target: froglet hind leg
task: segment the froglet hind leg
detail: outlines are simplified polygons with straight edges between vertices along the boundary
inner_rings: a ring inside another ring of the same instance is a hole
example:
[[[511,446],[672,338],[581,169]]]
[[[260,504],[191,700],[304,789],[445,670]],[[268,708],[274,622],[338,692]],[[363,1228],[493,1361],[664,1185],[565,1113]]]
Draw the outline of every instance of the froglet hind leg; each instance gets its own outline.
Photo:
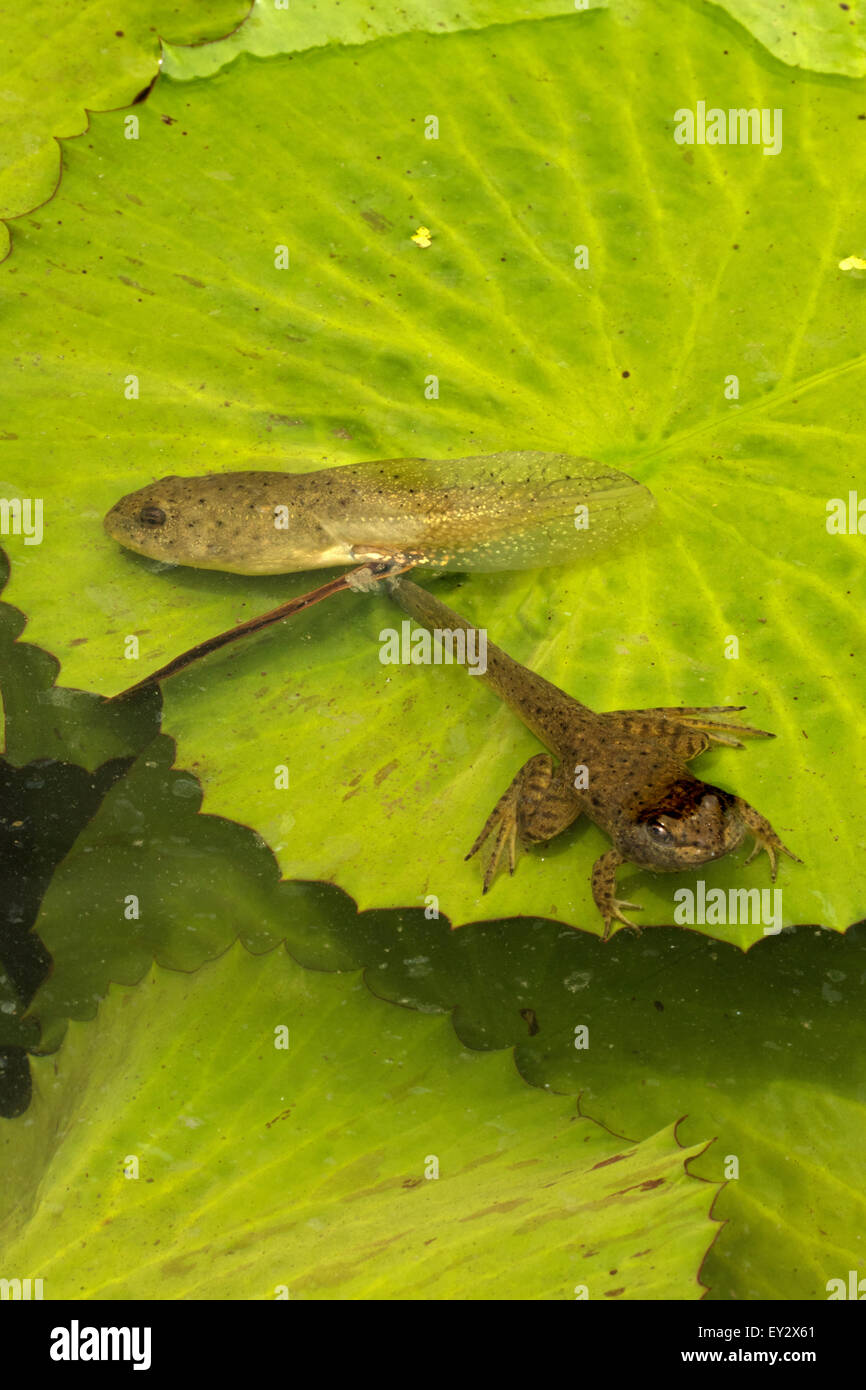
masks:
[[[618,867],[627,862],[617,849],[611,849],[599,858],[593,867],[591,882],[592,896],[604,921],[604,931],[602,940],[607,941],[614,918],[639,933],[640,927],[628,919],[624,914],[624,908],[636,911],[642,910],[641,905],[616,898],[616,887],[615,874]]]
[[[708,717],[716,714],[733,713],[744,707],[667,707],[633,711],[616,711],[600,717],[606,720],[618,719],[622,724],[624,734],[633,737],[649,737],[662,746],[673,756],[685,762],[690,761],[715,743],[737,748],[744,747],[737,736],[771,738],[775,736],[767,731]]]
[[[549,840],[568,827],[581,813],[582,803],[563,767],[555,768],[553,758],[548,754],[537,754],[524,764],[494,808],[465,859],[471,858],[495,830],[496,835],[484,875],[483,893],[489,890],[507,845],[509,872],[514,872],[518,844],[524,846]]]
[[[784,845],[768,821],[758,812],[741,798],[737,796],[734,800],[736,813],[744,828],[755,837],[755,845],[744,863],[749,864],[763,849],[768,853],[771,869],[771,880],[775,882],[777,871],[777,854],[784,854],[799,864],[803,862]]]

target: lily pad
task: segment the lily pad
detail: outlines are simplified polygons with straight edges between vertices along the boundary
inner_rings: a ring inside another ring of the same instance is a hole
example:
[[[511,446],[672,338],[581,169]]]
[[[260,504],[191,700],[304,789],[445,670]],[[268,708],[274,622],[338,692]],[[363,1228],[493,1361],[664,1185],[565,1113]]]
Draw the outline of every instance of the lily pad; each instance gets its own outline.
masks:
[[[576,9],[603,8],[606,0],[538,0],[531,5],[522,0],[466,0],[457,11],[449,0],[407,0],[398,7],[381,3],[326,5],[290,5],[289,0],[255,0],[246,19],[236,30],[222,39],[188,48],[165,44],[164,72],[179,81],[211,76],[245,52],[261,58],[302,51],[325,45],[356,45],[415,31],[438,33],[478,29],[509,22],[573,14]]]
[[[866,1275],[862,1235],[866,1206],[859,1177],[866,1076],[862,987],[866,922],[841,935],[803,926],[757,944],[747,953],[680,928],[620,936],[607,945],[548,923],[528,921],[486,924],[439,939],[424,922],[402,921],[397,952],[392,913],[365,913],[358,921],[334,911],[332,936],[380,963],[367,974],[380,996],[414,1009],[450,1008],[461,1043],[474,1048],[515,1047],[519,1073],[539,1086],[580,1093],[580,1110],[615,1131],[651,1136],[670,1112],[684,1113],[677,1136],[686,1141],[711,1132],[717,1138],[692,1168],[710,1181],[729,1180],[713,1211],[727,1220],[701,1271],[713,1299],[826,1300],[829,1280]],[[587,1048],[574,1048],[577,1028],[586,1028]]]
[[[153,959],[189,972],[225,953],[237,938],[258,954],[284,940],[295,959],[318,972],[364,968],[364,980],[379,998],[423,1014],[449,1013],[462,1044],[481,1051],[515,1047],[519,1073],[541,1087],[579,1094],[581,1110],[614,1131],[649,1138],[674,1114],[684,1114],[679,1136],[718,1135],[696,1169],[711,1182],[731,1178],[713,1210],[728,1217],[701,1270],[712,1297],[823,1298],[828,1280],[862,1267],[856,1232],[862,1227],[856,1173],[861,1116],[862,927],[841,935],[807,927],[766,940],[748,954],[680,928],[623,936],[606,945],[585,934],[531,918],[484,924],[458,933],[421,910],[357,913],[350,898],[325,884],[280,882],[273,858],[248,830],[199,813],[195,780],[170,767],[170,740],[160,736],[148,745],[102,800],[51,878],[34,931],[16,931],[13,896],[1,951],[21,986],[27,955],[50,952],[51,972],[38,989],[0,991],[7,1049],[0,1048],[0,1103],[10,1115],[26,1108],[30,1088],[25,1050],[59,1048],[68,1018],[91,1020],[113,981],[132,984],[146,977]],[[41,688],[37,649],[18,643],[0,653],[0,689],[14,690],[17,714],[12,738],[38,755],[40,738],[55,749],[116,745],[117,731],[107,723],[82,737],[92,696],[63,704],[64,690]],[[57,776],[81,778],[81,770],[54,765],[41,773],[24,809],[0,788],[0,823],[22,822],[11,843],[26,837],[35,848],[57,837]],[[38,894],[45,855],[33,858],[29,895]],[[31,766],[2,773],[11,786],[29,779]],[[59,797],[68,839],[69,795]],[[27,1144],[27,1124],[14,1130],[17,1143]],[[131,747],[147,730],[127,730]],[[51,722],[63,708],[66,718],[56,731]]]
[[[210,0],[205,16],[195,0],[43,0],[28,0],[28,4],[4,8],[2,19],[3,43],[3,84],[0,93],[0,218],[16,217],[49,199],[61,174],[57,138],[73,136],[87,129],[87,109],[116,107],[134,100],[155,79],[160,63],[160,34],[167,31],[177,44],[224,35],[242,19],[248,9],[247,0]],[[0,222],[0,259],[8,252],[8,231]]]
[[[0,1130],[0,1229],[6,1269],[44,1280],[44,1297],[55,1299],[559,1298],[699,1298],[699,1266],[718,1228],[709,1213],[719,1186],[689,1177],[685,1165],[703,1146],[680,1149],[670,1126],[640,1145],[624,1142],[576,1113],[575,1101],[529,1089],[515,1074],[511,1052],[496,1055],[460,1050],[447,1020],[396,1009],[373,998],[358,977],[309,973],[280,953],[254,958],[237,945],[218,961],[192,975],[154,970],[136,990],[114,986],[94,1025],[73,1024],[61,1055],[35,1062],[36,1097],[27,1122],[5,1122]]]
[[[805,862],[780,868],[781,920],[843,927],[864,913],[861,698],[864,593],[861,536],[829,533],[827,503],[857,489],[865,371],[854,344],[864,285],[837,265],[862,239],[862,182],[847,153],[864,107],[864,83],[785,69],[711,11],[693,12],[688,68],[669,17],[637,27],[601,12],[436,37],[415,33],[363,47],[260,60],[244,55],[209,82],[160,82],[142,107],[139,141],[118,139],[122,113],[95,116],[86,138],[64,144],[65,175],[49,219],[24,219],[5,275],[19,386],[4,415],[3,494],[44,498],[46,535],[38,547],[13,536],[11,598],[30,614],[29,637],[61,658],[63,683],[110,695],[190,645],[310,587],[310,576],[261,579],[153,567],[103,537],[100,518],[117,497],[165,473],[284,466],[290,471],[366,458],[533,449],[590,454],[647,482],[660,502],[656,532],[590,569],[472,577],[440,592],[510,653],[596,708],[737,704],[778,740],[709,754],[697,766],[705,777],[747,797]],[[164,728],[205,787],[204,809],[253,826],[275,851],[284,876],[338,882],[364,907],[433,903],[456,923],[521,913],[600,931],[589,891],[590,866],[607,844],[594,827],[578,826],[481,896],[478,866],[462,860],[495,800],[538,743],[463,670],[381,665],[380,635],[403,617],[382,599],[347,595],[166,683]],[[709,95],[721,106],[784,109],[783,149],[677,144],[675,112]],[[622,873],[621,887],[651,925],[673,922],[674,894],[697,877]],[[770,888],[766,860],[745,868],[743,851],[700,871],[708,889]],[[763,922],[697,925],[743,946],[763,936]],[[439,140],[425,140],[425,116],[439,112]],[[410,240],[419,224],[432,229],[429,248]]]
[[[857,8],[851,3],[839,2],[816,6],[811,0],[754,0],[711,0],[729,13],[759,39],[773,55],[785,63],[822,72],[856,76],[866,74],[866,36],[860,23]]]
[[[610,7],[629,24],[652,27],[648,6],[629,0],[543,0],[530,6],[517,0],[467,0],[456,12],[447,0],[408,0],[398,8],[374,3],[356,7],[345,3],[335,7],[277,5],[271,0],[255,0],[248,16],[237,29],[223,39],[188,48],[164,47],[165,72],[174,78],[187,79],[212,75],[243,52],[267,57],[335,42],[357,44],[414,30],[436,33],[530,19],[542,19]],[[711,0],[783,62],[818,71],[857,76],[866,72],[866,42],[850,4],[828,4],[818,7],[808,0]],[[680,10],[677,28],[681,47],[689,47],[692,14],[703,7],[700,0],[692,0]]]

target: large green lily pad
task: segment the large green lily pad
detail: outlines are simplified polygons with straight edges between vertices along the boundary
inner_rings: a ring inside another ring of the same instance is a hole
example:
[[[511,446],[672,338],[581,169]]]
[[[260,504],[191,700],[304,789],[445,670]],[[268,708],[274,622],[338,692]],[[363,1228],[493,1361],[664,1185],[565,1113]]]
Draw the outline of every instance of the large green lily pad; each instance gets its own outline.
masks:
[[[715,1299],[825,1299],[831,1279],[866,1276],[862,1232],[866,1206],[859,1178],[864,1121],[864,1090],[862,981],[866,923],[840,935],[805,926],[763,941],[747,953],[676,928],[619,937],[605,946],[583,934],[538,921],[491,923],[438,939],[424,922],[401,921],[396,952],[393,914],[367,913],[359,921],[334,911],[332,937],[379,963],[367,973],[380,995],[413,1008],[450,1007],[459,1039],[470,1047],[515,1047],[518,1070],[535,1084],[580,1093],[581,1111],[615,1130],[650,1136],[672,1110],[684,1114],[678,1137],[718,1136],[693,1169],[710,1180],[730,1179],[713,1212],[728,1219],[701,1272]],[[590,1047],[574,1048],[575,1027],[587,1027]]]
[[[718,1135],[697,1170],[711,1182],[731,1178],[714,1211],[729,1217],[701,1270],[713,1297],[823,1298],[828,1280],[862,1264],[857,1166],[862,1119],[862,929],[841,935],[813,927],[784,932],[747,953],[680,928],[621,936],[607,946],[583,932],[531,919],[484,924],[459,933],[418,910],[357,913],[350,898],[328,885],[280,881],[274,858],[249,830],[198,812],[197,786],[188,773],[170,767],[170,739],[149,737],[151,706],[119,728],[115,708],[44,683],[45,656],[23,642],[0,645],[0,675],[10,745],[35,760],[5,776],[29,787],[26,807],[19,796],[13,813],[0,787],[0,816],[37,846],[52,838],[61,775],[64,831],[79,804],[70,807],[69,787],[90,779],[78,768],[39,761],[44,747],[60,758],[140,753],[99,804],[50,880],[32,940],[12,898],[0,958],[14,964],[17,987],[8,998],[4,1042],[41,1051],[59,1047],[68,1018],[91,1020],[112,983],[134,984],[146,977],[152,960],[189,972],[227,952],[236,938],[258,954],[284,940],[295,958],[315,971],[365,968],[364,981],[384,1000],[424,1013],[450,1012],[462,1044],[479,1050],[515,1047],[519,1071],[538,1085],[580,1095],[580,1108],[615,1132],[650,1138],[675,1114],[687,1115],[678,1132],[691,1138]],[[30,1089],[25,1057],[17,1052],[17,1088],[0,1072],[0,1103],[16,1114]],[[52,961],[50,975],[23,992],[25,954],[35,946]],[[222,997],[227,1016],[237,1007],[230,976]],[[374,1105],[369,1071],[355,1094]],[[12,610],[0,603],[0,638],[11,625]],[[14,1130],[15,1144],[27,1144],[27,1124]]]
[[[341,44],[355,45],[416,31],[436,34],[483,28],[510,22],[572,14],[576,9],[603,8],[607,0],[538,0],[530,5],[524,0],[468,0],[457,9],[449,0],[408,0],[398,7],[386,3],[326,5],[292,5],[286,0],[278,5],[271,0],[254,0],[246,20],[225,38],[193,47],[164,46],[164,71],[173,78],[183,80],[211,76],[245,52],[261,58],[302,51],[319,46]]]
[[[534,1092],[516,1076],[511,1055],[461,1051],[446,1020],[396,1009],[373,998],[358,977],[305,972],[282,953],[256,959],[238,947],[193,976],[156,970],[135,990],[114,987],[95,1024],[74,1025],[61,1055],[35,1062],[36,1098],[26,1121],[5,1122],[0,1130],[0,1225],[5,1267],[21,1278],[43,1278],[45,1298],[598,1298],[698,1298],[698,1268],[718,1228],[708,1213],[719,1186],[689,1177],[684,1165],[704,1147],[678,1148],[671,1125],[640,1145],[626,1143],[576,1113],[574,1100]]]
[[[436,33],[535,18],[540,19],[610,6],[628,22],[641,23],[646,17],[644,7],[621,0],[539,0],[531,5],[515,0],[464,0],[457,12],[447,0],[408,0],[398,7],[376,4],[330,6],[275,4],[273,0],[255,0],[245,21],[223,39],[187,48],[164,44],[164,69],[170,76],[184,79],[212,75],[243,52],[267,57],[335,42],[356,44],[414,30]],[[862,76],[866,67],[866,43],[849,4],[814,5],[813,0],[711,0],[783,62],[819,71]],[[679,13],[678,34],[681,47],[689,47],[691,15]],[[693,12],[703,8],[700,0],[690,0]]]
[[[11,598],[30,614],[29,637],[61,657],[63,683],[111,694],[192,643],[310,586],[309,575],[265,580],[155,569],[101,536],[101,516],[118,495],[165,473],[275,465],[298,469],[368,457],[534,448],[585,453],[626,468],[656,492],[660,521],[643,542],[586,570],[473,577],[447,595],[506,649],[596,708],[735,703],[778,740],[711,754],[697,766],[759,807],[805,864],[781,866],[782,920],[843,927],[863,913],[859,656],[863,632],[862,537],[828,534],[826,503],[856,488],[864,373],[854,337],[865,285],[837,262],[862,246],[862,182],[848,153],[866,103],[863,83],[787,70],[713,12],[692,12],[688,63],[671,20],[596,12],[477,33],[415,34],[363,47],[261,61],[244,55],[209,82],[160,82],[143,108],[138,142],[119,140],[120,113],[94,117],[88,136],[64,145],[65,178],[49,212],[18,224],[15,255],[4,265],[19,388],[5,416],[1,475],[6,495],[43,495],[47,530],[38,548],[11,537]],[[383,600],[346,596],[167,684],[164,729],[178,738],[180,763],[202,777],[206,808],[255,827],[275,850],[284,875],[337,881],[364,906],[436,902],[456,922],[522,913],[600,930],[587,885],[604,837],[585,825],[526,859],[482,901],[478,865],[461,861],[492,804],[537,743],[464,671],[380,665],[379,634],[402,617]],[[674,141],[674,112],[708,94],[722,106],[784,108],[784,148],[681,146]],[[696,877],[622,874],[621,886],[650,924],[672,922],[674,891]],[[744,851],[701,872],[708,887],[769,887],[766,859],[744,868]],[[763,935],[753,922],[701,928],[743,945]],[[439,141],[424,140],[425,115],[439,113]],[[140,661],[123,660],[126,635],[139,635]],[[420,223],[433,231],[427,250],[409,240]],[[278,245],[290,247],[290,269],[274,268]],[[589,269],[574,268],[575,246],[588,246]],[[439,377],[439,399],[424,397],[429,374]]]
[[[2,15],[3,79],[0,91],[0,217],[15,217],[50,198],[60,175],[60,157],[57,140],[86,130],[88,110],[116,107],[134,100],[154,79],[160,67],[160,35],[166,33],[178,44],[224,35],[243,18],[248,8],[247,0],[209,0],[206,13],[192,0],[73,0],[28,0],[28,4],[5,7]],[[0,223],[0,259],[8,250],[8,229]]]
[[[857,7],[844,1],[817,5],[811,0],[713,0],[745,26],[777,57],[786,63],[823,72],[862,77],[866,72],[866,37],[860,24]]]

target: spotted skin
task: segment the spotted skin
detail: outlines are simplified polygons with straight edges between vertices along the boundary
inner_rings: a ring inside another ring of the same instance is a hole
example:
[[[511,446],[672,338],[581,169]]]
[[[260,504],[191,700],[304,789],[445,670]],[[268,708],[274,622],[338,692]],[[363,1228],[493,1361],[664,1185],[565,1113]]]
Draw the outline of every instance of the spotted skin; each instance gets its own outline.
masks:
[[[376,460],[297,472],[250,470],[220,474],[164,477],[120,498],[103,519],[106,532],[124,547],[164,563],[245,574],[274,574],[362,563],[408,552],[428,568],[483,571],[531,569],[541,565],[574,564],[583,554],[609,545],[650,518],[655,503],[647,489],[620,471],[583,457],[534,451],[510,451],[445,460],[413,459]],[[591,521],[584,529],[575,524],[578,510]]]
[[[768,821],[739,796],[696,778],[686,765],[714,743],[742,748],[741,737],[773,738],[768,732],[715,717],[739,712],[742,706],[676,707],[596,713],[487,642],[487,671],[479,678],[501,697],[550,751],[530,758],[497,802],[466,858],[472,858],[489,840],[490,851],[483,877],[483,892],[489,892],[501,862],[514,872],[518,849],[551,840],[584,814],[608,835],[614,846],[599,858],[592,871],[592,893],[604,925],[604,940],[609,937],[614,920],[638,929],[624,913],[641,907],[617,898],[615,872],[626,862],[654,872],[679,872],[725,856],[751,834],[756,843],[747,863],[761,850],[767,851],[774,882],[780,853],[800,862],[784,845]],[[390,593],[405,611],[427,627],[470,629],[469,624],[425,590],[402,578],[386,582]]]

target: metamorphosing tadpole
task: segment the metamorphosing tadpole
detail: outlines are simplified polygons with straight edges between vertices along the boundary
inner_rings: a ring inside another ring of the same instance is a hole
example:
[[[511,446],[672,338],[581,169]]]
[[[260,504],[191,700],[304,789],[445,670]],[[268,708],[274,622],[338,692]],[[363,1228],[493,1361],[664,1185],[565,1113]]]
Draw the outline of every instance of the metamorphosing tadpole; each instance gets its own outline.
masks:
[[[649,490],[625,474],[589,459],[565,454],[520,451],[445,460],[409,459],[378,460],[303,473],[251,471],[190,477],[170,476],[122,498],[105,516],[105,531],[125,547],[168,563],[246,574],[274,574],[352,564],[354,570],[269,612],[203,642],[129,688],[124,695],[177,672],[218,647],[285,618],[345,588],[373,588],[384,578],[415,567],[467,571],[521,570],[574,563],[595,548],[608,546],[646,520],[654,504]]]

